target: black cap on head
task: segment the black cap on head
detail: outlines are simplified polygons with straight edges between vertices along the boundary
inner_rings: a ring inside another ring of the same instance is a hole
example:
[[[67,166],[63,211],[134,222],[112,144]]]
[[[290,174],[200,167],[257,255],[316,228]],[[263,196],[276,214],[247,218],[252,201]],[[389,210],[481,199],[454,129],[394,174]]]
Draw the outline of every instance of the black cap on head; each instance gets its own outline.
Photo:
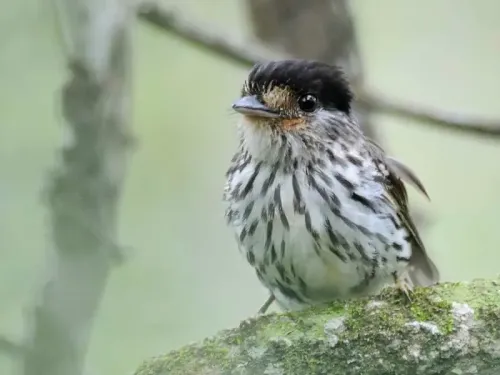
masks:
[[[340,68],[320,62],[307,60],[283,60],[255,64],[249,74],[247,85],[248,93],[253,95],[260,94],[262,90],[268,89],[274,86],[286,87],[290,89],[299,96],[307,94],[314,94],[325,109],[335,109],[349,114],[353,97],[348,81]]]

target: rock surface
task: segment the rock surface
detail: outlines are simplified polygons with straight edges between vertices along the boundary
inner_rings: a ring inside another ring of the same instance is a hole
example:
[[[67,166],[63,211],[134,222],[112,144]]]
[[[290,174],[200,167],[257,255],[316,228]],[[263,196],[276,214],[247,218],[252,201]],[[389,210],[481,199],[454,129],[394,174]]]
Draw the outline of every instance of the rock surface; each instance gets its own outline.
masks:
[[[368,375],[413,374],[448,374],[453,375],[466,374],[495,375],[500,374],[500,280],[476,280],[469,283],[445,283],[429,288],[416,288],[410,304],[398,291],[389,289],[375,297],[308,309],[303,312],[271,314],[243,321],[238,328],[223,331],[216,335],[203,341],[146,361],[136,370],[136,375],[341,375],[356,374]]]

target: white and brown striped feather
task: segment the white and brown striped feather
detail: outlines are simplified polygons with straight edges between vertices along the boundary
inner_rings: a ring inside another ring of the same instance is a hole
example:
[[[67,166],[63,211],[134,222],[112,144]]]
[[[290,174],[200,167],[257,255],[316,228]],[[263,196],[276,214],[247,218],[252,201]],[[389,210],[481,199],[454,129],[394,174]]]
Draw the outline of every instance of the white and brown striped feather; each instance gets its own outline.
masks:
[[[277,138],[262,133],[267,130],[242,123],[244,139],[228,173],[225,198],[228,203],[227,218],[235,233],[240,248],[256,271],[262,283],[268,288],[283,308],[294,309],[335,299],[376,293],[384,286],[393,282],[395,275],[404,275],[417,251],[425,254],[422,243],[408,213],[406,191],[400,180],[385,166],[382,154],[376,153],[362,136],[321,138],[321,144],[328,147],[318,146],[319,138],[298,132],[285,134]],[[328,204],[325,195],[334,198],[338,205]],[[332,242],[332,233],[337,240]],[[297,189],[301,198],[297,200]]]

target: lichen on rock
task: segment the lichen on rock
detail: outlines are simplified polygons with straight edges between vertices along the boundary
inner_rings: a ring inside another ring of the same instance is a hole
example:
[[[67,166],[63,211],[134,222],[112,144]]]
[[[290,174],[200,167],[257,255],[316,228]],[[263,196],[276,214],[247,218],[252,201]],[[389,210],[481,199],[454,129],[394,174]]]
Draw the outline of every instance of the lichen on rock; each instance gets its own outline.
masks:
[[[324,307],[314,307],[301,312],[287,313],[274,313],[243,321],[238,328],[223,331],[215,336],[147,361],[137,370],[136,375],[278,375],[419,374],[500,374],[500,283],[496,280],[478,280],[467,283],[445,283],[429,288],[416,288],[410,302],[398,292],[389,288],[376,297],[334,303]]]

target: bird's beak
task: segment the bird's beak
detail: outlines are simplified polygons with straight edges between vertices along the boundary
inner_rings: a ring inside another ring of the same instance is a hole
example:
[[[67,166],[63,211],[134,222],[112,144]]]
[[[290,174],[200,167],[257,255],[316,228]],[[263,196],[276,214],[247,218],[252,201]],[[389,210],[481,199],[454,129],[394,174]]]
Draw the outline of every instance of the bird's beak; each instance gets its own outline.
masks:
[[[255,95],[251,96],[245,96],[241,98],[232,105],[232,108],[236,111],[242,114],[250,116],[272,118],[279,118],[279,113],[271,109],[264,104],[259,101]]]

